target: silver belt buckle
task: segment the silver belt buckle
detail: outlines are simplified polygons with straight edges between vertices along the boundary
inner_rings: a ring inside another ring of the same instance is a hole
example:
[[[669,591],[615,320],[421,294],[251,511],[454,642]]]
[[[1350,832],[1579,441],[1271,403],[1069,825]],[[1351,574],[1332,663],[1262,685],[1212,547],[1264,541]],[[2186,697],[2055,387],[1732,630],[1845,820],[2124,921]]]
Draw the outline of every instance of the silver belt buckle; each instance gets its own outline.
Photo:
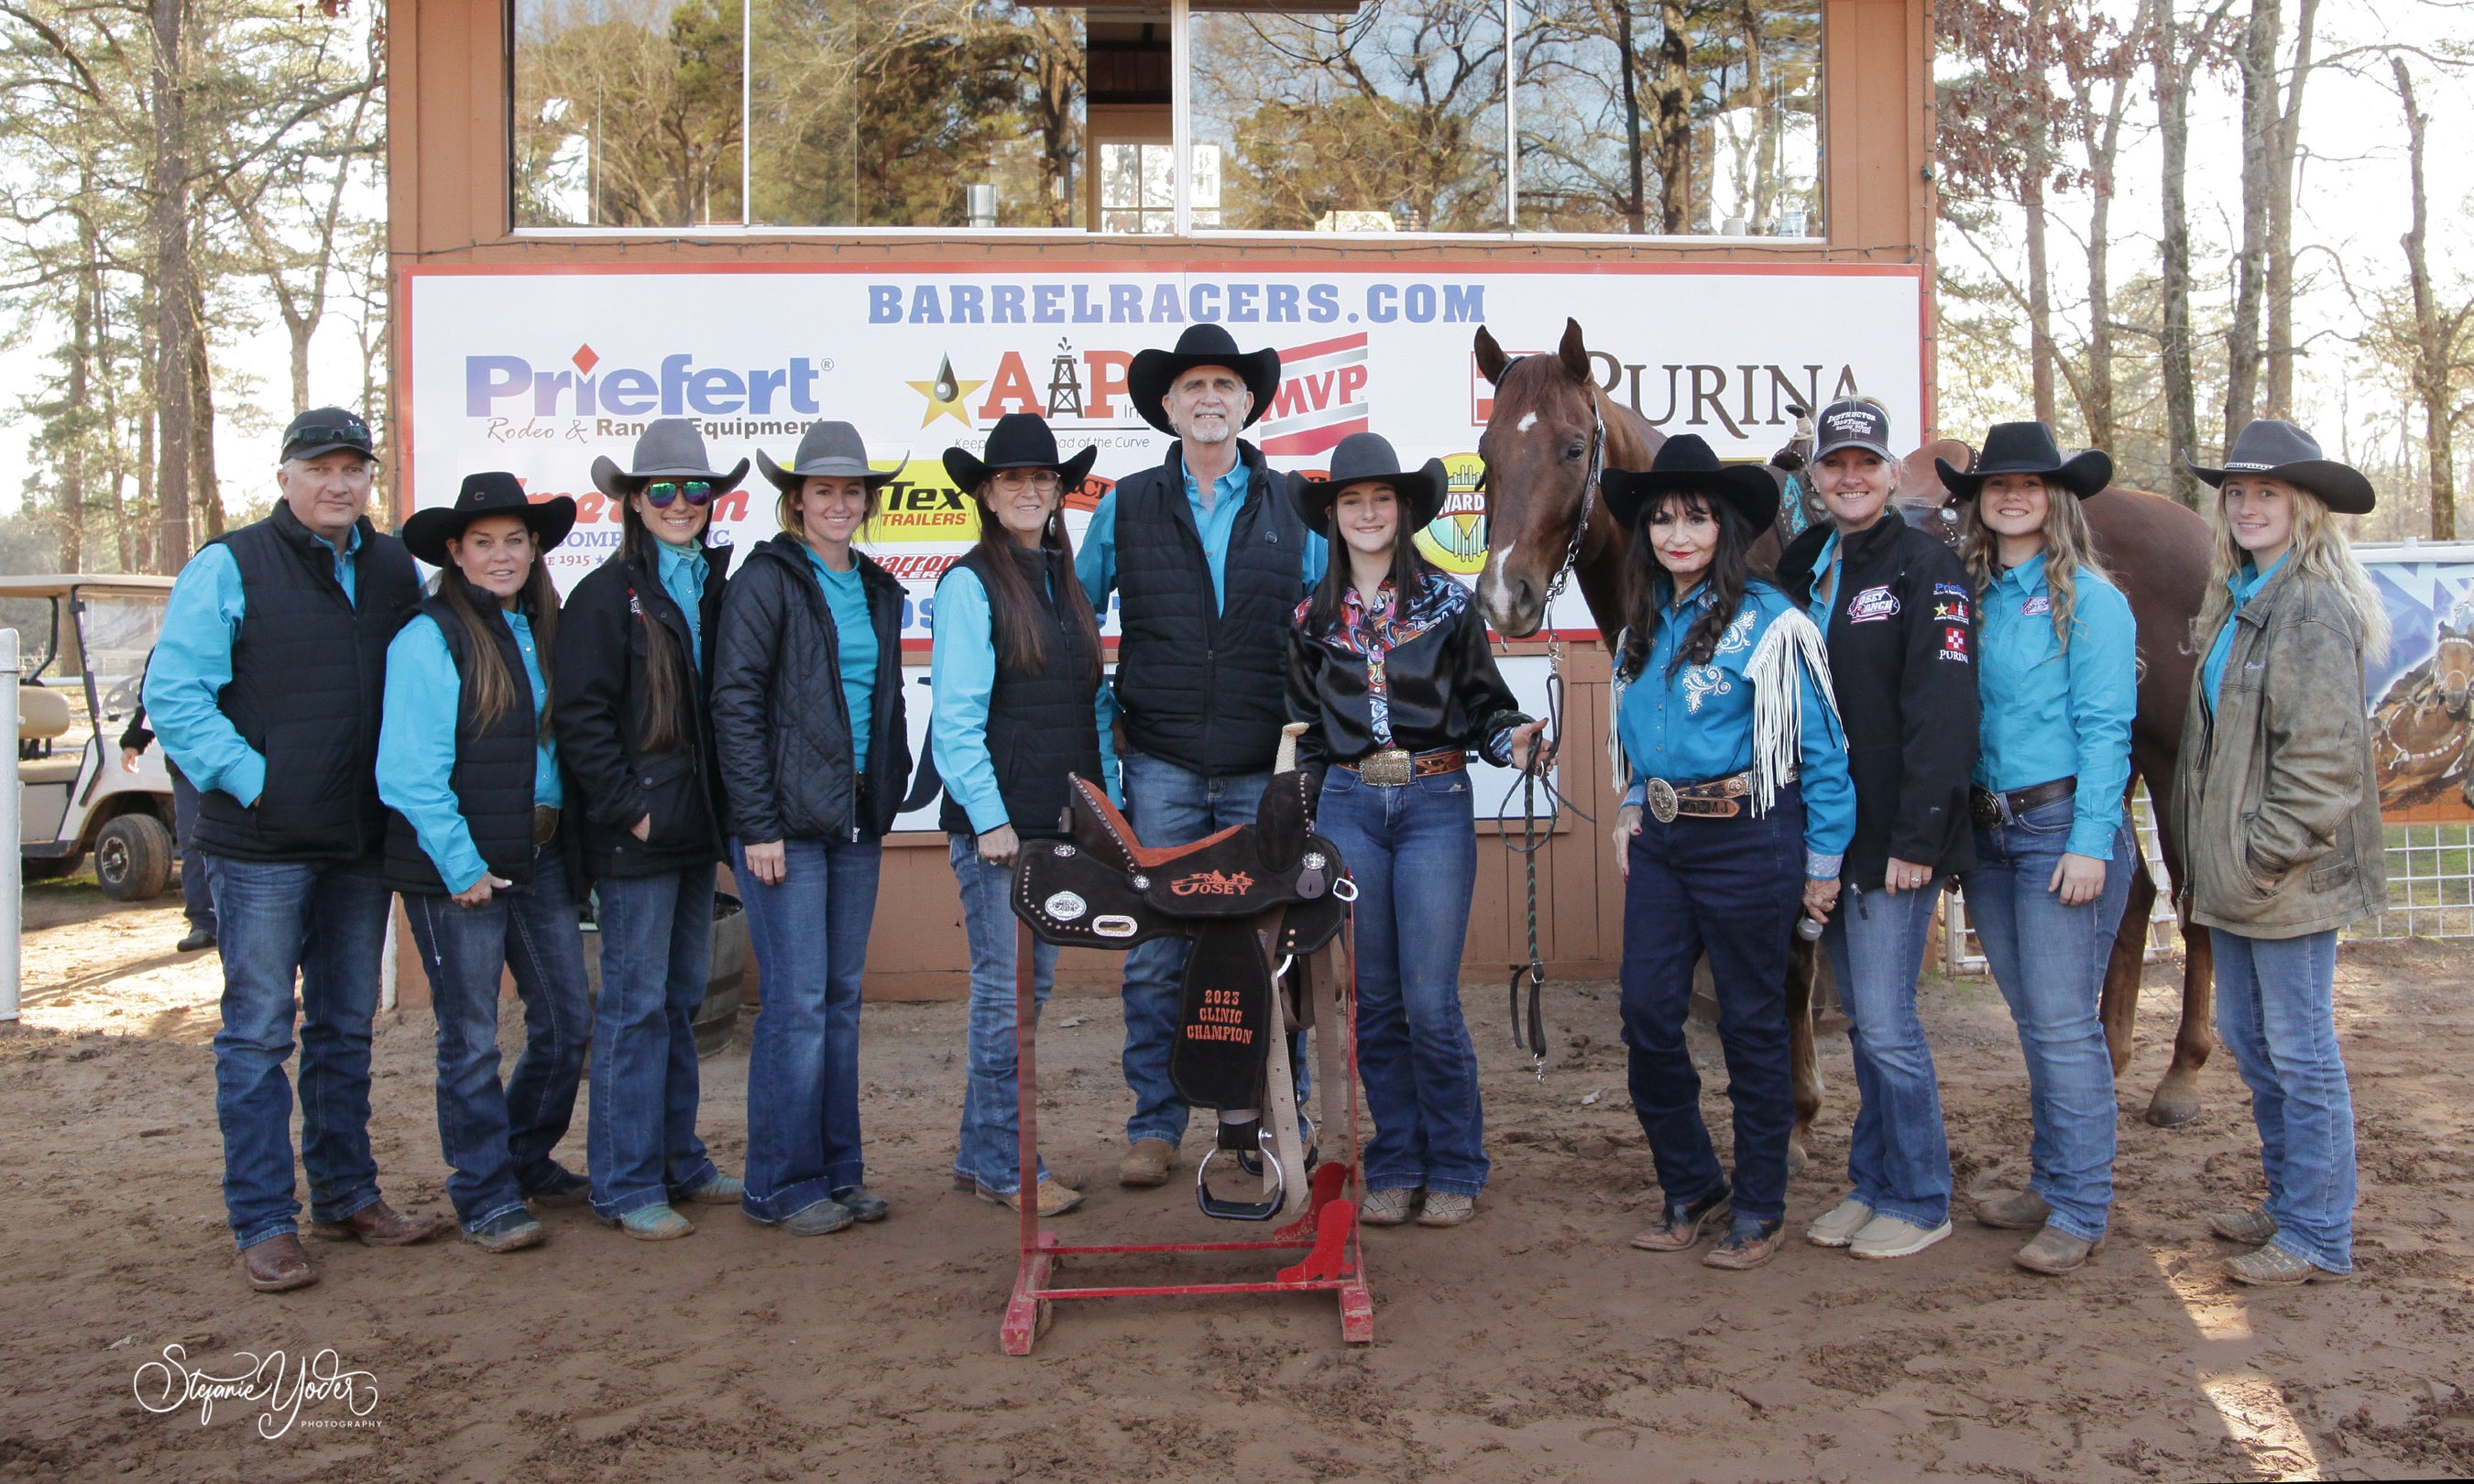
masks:
[[[1672,784],[1661,778],[1650,778],[1646,784],[1646,802],[1653,817],[1661,824],[1672,823],[1678,815],[1678,796]]]
[[[1369,785],[1383,787],[1401,787],[1410,784],[1413,777],[1413,756],[1403,749],[1388,749],[1370,753],[1360,759],[1357,766],[1362,780]]]

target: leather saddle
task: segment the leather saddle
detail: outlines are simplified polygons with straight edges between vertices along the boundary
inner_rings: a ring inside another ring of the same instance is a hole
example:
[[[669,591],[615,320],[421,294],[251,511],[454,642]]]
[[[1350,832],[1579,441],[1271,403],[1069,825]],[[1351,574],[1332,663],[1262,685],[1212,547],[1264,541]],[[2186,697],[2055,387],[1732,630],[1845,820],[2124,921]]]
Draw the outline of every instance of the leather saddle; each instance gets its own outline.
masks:
[[[1102,790],[1079,776],[1069,779],[1068,838],[1026,842],[1015,870],[1012,908],[1041,941],[1058,945],[1122,950],[1160,938],[1189,939],[1179,1025],[1169,1066],[1172,1083],[1191,1105],[1220,1109],[1260,1107],[1271,1038],[1298,1024],[1297,1010],[1275,1019],[1273,987],[1284,961],[1319,949],[1341,929],[1353,895],[1336,847],[1311,829],[1307,775],[1295,769],[1273,776],[1255,821],[1174,849],[1146,847]]]

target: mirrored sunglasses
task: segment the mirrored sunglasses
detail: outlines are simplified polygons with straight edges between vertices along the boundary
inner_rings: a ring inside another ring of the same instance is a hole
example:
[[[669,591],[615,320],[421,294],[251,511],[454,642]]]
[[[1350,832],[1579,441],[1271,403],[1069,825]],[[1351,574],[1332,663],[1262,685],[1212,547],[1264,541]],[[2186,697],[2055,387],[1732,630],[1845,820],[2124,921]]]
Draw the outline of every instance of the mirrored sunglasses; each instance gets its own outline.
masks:
[[[644,487],[644,492],[650,504],[657,509],[666,509],[683,494],[691,506],[703,506],[709,502],[714,492],[713,485],[706,481],[656,481]]]

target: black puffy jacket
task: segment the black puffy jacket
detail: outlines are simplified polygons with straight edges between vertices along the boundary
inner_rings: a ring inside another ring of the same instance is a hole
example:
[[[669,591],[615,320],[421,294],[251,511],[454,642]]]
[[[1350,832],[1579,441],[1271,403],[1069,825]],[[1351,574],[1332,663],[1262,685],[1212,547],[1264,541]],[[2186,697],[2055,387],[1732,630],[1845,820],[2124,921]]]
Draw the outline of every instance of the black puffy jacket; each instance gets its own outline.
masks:
[[[638,556],[618,552],[577,584],[563,608],[557,640],[553,724],[561,757],[577,788],[567,812],[583,816],[580,837],[583,871],[588,878],[648,876],[717,863],[723,854],[724,819],[706,698],[709,653],[725,592],[732,547],[707,547],[710,567],[700,606],[700,630],[707,654],[695,653],[684,615],[659,580],[653,544],[648,538]],[[671,637],[678,703],[670,722],[684,744],[652,754],[643,751],[649,623],[660,623]],[[631,826],[650,814],[649,840],[638,841]]]
[[[875,840],[890,828],[909,784],[911,758],[905,716],[900,641],[903,593],[900,584],[868,557],[854,553],[878,645],[871,716],[867,717],[868,759],[862,789],[854,778],[852,724],[843,691],[837,625],[800,538],[786,532],[753,548],[731,584],[715,639],[711,712],[733,833],[747,843],[794,839]]]
[[[1964,567],[1953,550],[1893,512],[1848,539],[1826,635],[1833,685],[1848,739],[1850,771],[1856,794],[1857,824],[1846,856],[1845,876],[1864,891],[1881,888],[1890,857],[1930,867],[1936,875],[1965,871],[1976,863],[1968,797],[1979,740],[1975,606]],[[1815,562],[1832,528],[1816,525],[1792,541],[1779,563],[1780,586],[1807,609],[1816,581]]]

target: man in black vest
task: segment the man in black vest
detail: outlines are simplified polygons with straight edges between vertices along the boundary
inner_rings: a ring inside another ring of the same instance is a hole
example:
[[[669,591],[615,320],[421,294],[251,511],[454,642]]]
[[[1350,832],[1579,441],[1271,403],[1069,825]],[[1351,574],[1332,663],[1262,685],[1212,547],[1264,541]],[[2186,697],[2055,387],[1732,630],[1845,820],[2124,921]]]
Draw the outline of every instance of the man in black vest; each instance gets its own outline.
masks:
[[[1291,503],[1291,475],[1270,470],[1260,450],[1236,436],[1268,410],[1281,380],[1276,349],[1241,352],[1225,328],[1206,323],[1187,329],[1174,351],[1141,350],[1128,368],[1128,395],[1144,419],[1179,440],[1161,466],[1134,473],[1103,497],[1078,553],[1078,577],[1103,617],[1114,592],[1122,625],[1114,692],[1123,716],[1124,791],[1132,820],[1148,845],[1176,846],[1254,819],[1286,718],[1287,634],[1298,604],[1324,569],[1323,540],[1306,530]],[[1126,1185],[1155,1186],[1168,1181],[1189,1114],[1168,1077],[1168,1063],[1178,1017],[1185,941],[1143,944],[1126,958],[1124,1073],[1137,1099],[1119,1177]]]
[[[282,496],[268,517],[208,542],[183,569],[170,598],[143,697],[162,748],[201,790],[195,837],[214,888],[225,985],[216,1051],[216,1109],[225,1145],[224,1196],[247,1281],[264,1292],[303,1287],[318,1280],[298,1238],[287,1061],[293,1048],[295,976],[301,1001],[303,1146],[316,1235],[386,1247],[419,1242],[441,1229],[435,1217],[400,1215],[381,1198],[369,1140],[370,1052],[390,896],[379,875],[386,819],[375,777],[387,645],[422,592],[411,555],[365,516],[374,460],[367,423],[343,408],[302,413],[286,429],[277,480]]]

